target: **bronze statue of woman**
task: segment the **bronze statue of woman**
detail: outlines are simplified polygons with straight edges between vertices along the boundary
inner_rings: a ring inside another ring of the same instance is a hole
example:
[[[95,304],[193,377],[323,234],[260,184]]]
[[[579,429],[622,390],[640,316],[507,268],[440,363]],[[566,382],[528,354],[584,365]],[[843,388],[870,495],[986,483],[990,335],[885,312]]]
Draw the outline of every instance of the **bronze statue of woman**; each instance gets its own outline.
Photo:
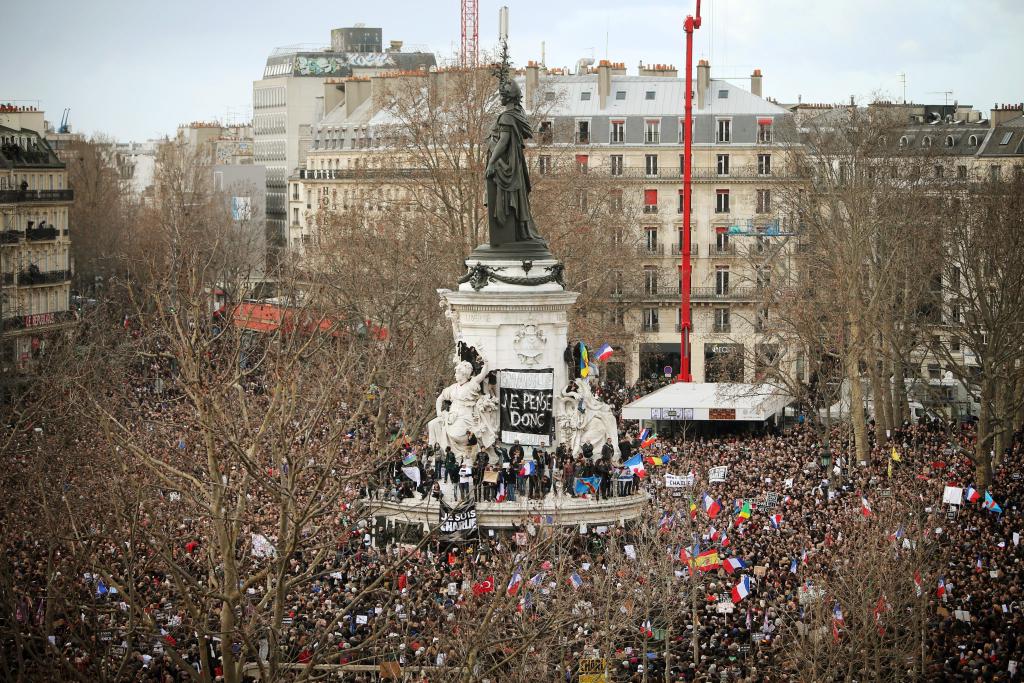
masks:
[[[499,93],[504,110],[499,116],[488,138],[489,157],[485,173],[486,181],[490,244],[492,248],[515,242],[515,248],[538,249],[546,251],[547,243],[536,230],[530,208],[529,194],[531,187],[524,149],[526,140],[532,137],[532,130],[522,105],[522,94],[515,80],[508,78],[501,80]]]

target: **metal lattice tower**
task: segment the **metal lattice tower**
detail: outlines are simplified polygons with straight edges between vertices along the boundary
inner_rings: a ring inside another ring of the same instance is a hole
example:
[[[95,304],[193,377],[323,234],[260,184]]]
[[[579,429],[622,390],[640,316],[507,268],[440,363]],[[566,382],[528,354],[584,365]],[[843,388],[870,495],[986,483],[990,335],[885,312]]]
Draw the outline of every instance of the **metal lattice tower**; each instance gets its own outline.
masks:
[[[478,65],[479,27],[479,5],[478,0],[461,0],[461,41],[460,64],[465,67],[474,67]]]

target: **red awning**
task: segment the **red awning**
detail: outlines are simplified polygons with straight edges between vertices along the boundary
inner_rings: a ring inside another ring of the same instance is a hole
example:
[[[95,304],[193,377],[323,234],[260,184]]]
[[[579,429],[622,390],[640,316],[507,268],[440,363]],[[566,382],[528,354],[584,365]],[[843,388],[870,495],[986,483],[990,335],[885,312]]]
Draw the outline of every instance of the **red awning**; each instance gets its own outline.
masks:
[[[579,164],[584,165],[588,164],[589,155],[583,154],[576,154],[576,160]]]
[[[758,124],[763,125],[770,125],[773,123],[773,119],[769,118],[758,118]]]

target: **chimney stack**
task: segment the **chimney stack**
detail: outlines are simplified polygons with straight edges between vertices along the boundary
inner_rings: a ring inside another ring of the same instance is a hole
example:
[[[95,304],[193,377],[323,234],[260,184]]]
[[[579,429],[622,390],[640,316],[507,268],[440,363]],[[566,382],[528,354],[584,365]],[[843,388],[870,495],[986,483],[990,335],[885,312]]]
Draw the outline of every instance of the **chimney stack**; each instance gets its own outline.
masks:
[[[705,58],[698,61],[697,70],[697,83],[696,87],[697,93],[697,106],[698,110],[704,110],[708,91],[710,84],[710,67],[709,63]]]
[[[597,71],[598,75],[598,86],[599,104],[601,111],[607,108],[607,100],[610,93],[611,83],[611,63],[607,60],[600,60]]]
[[[1001,105],[997,103],[990,111],[989,123],[991,128],[994,128],[1009,120],[1016,118],[1024,114],[1024,104],[1003,104]]]
[[[364,77],[351,77],[345,80],[345,105],[346,117],[351,116],[354,111],[364,102],[369,98],[371,90],[371,84],[369,79]]]
[[[525,70],[525,92],[524,100],[527,107],[532,106],[539,87],[539,74],[540,68],[536,61],[529,61]]]
[[[762,73],[760,69],[755,69],[751,76],[750,92],[757,97],[762,97]]]

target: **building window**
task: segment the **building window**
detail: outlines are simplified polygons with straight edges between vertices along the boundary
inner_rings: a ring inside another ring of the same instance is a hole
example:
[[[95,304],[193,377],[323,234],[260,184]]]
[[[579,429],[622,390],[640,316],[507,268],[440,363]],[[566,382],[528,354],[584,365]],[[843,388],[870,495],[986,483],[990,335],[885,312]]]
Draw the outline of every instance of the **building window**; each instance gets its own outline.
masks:
[[[730,242],[728,233],[720,233],[716,233],[716,240],[715,247],[716,253],[722,254],[730,252]]]
[[[932,145],[932,138],[929,136],[924,136],[922,139],[922,146],[925,147],[931,147]]]
[[[650,90],[645,92],[645,99],[648,100],[655,100],[656,95],[656,91]]]
[[[658,244],[658,227],[647,227],[645,230],[645,247],[648,252],[652,253],[656,251]]]
[[[622,189],[612,189],[609,194],[609,205],[611,213],[622,213],[623,209]]]
[[[728,213],[730,209],[729,204],[729,189],[720,189],[716,191],[716,213]]]
[[[660,144],[660,120],[645,120],[645,142],[649,144]]]
[[[611,176],[621,176],[623,173],[623,154],[610,155],[611,171]]]
[[[644,213],[657,213],[658,207],[658,191],[655,189],[644,189],[644,205],[643,209]]]
[[[978,147],[978,135],[970,135],[968,139],[968,147]]]
[[[937,180],[943,178],[944,174],[944,169],[942,165],[934,165],[934,176]]]
[[[1001,168],[998,164],[994,164],[990,166],[990,180],[994,182],[999,181],[1001,176]]]
[[[725,176],[729,175],[729,154],[717,154],[717,174],[720,176]]]
[[[644,267],[644,290],[646,295],[658,295],[658,272],[656,267]]]
[[[729,95],[729,91],[726,89],[722,89],[718,90],[718,98],[721,99],[727,99]]]
[[[551,144],[553,140],[553,125],[551,121],[542,121],[539,126],[538,133],[538,142],[541,144]]]
[[[680,189],[678,192],[678,200],[677,213],[682,214],[684,207],[684,201],[685,195],[684,190]]]
[[[589,157],[590,156],[582,154],[577,154],[576,157],[577,166],[580,173],[584,174],[588,173]]]
[[[551,163],[552,163],[550,155],[538,155],[538,170],[540,175],[547,175],[551,170]]]
[[[583,91],[580,95],[580,100],[583,101],[589,101],[591,98],[591,91]]]
[[[731,119],[719,119],[717,122],[717,130],[716,141],[719,143],[727,143],[731,142]]]
[[[657,176],[658,172],[658,156],[655,154],[647,154],[645,157],[645,171],[647,176]]]
[[[626,99],[626,91],[616,91],[615,99],[619,101],[622,101]]]
[[[948,134],[945,139],[944,143],[947,148],[950,148],[954,146],[955,142],[953,136],[949,135]]]
[[[909,143],[908,137],[906,136],[901,136],[899,140],[899,147],[907,147]]]
[[[657,332],[659,328],[658,308],[648,308],[644,309],[643,318],[643,329],[647,332]]]
[[[715,272],[715,293],[718,295],[727,295],[729,292],[729,270],[728,266],[717,266]]]
[[[581,212],[586,212],[588,209],[588,192],[584,189],[579,189],[577,193],[576,203],[578,208]]]
[[[999,145],[1004,146],[1008,144],[1012,138],[1013,132],[1011,131],[1004,134],[1000,140]]]
[[[756,195],[756,213],[767,213],[771,211],[771,199],[770,190],[766,189],[758,189]]]
[[[772,171],[771,166],[771,154],[758,154],[758,175],[771,175]]]
[[[773,124],[771,119],[758,119],[758,126],[757,143],[771,143],[773,138]]]
[[[714,308],[714,321],[713,332],[718,333],[728,333],[731,331],[730,324],[730,309],[725,307]]]
[[[577,121],[576,140],[576,144],[590,144],[590,127],[589,129],[590,122],[586,120],[581,121]]]
[[[967,178],[967,165],[957,165],[957,178],[962,180]]]
[[[624,142],[624,121],[620,120],[611,120],[610,141],[611,144],[620,144]]]

